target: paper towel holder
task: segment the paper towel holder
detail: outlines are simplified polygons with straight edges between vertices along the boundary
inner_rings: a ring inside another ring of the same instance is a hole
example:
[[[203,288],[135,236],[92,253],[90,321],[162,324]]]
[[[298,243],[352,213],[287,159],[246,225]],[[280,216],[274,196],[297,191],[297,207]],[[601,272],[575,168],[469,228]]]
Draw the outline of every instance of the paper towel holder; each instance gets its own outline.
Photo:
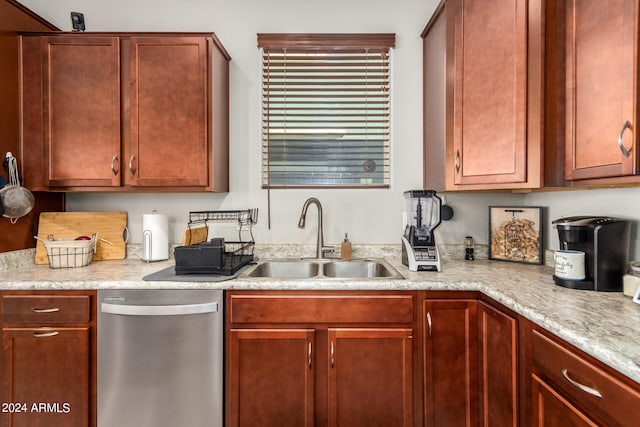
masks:
[[[142,247],[142,260],[147,262],[165,260],[169,259],[168,246],[168,218],[164,215],[157,212],[157,210],[153,210],[151,214],[143,214],[142,223],[143,232]]]

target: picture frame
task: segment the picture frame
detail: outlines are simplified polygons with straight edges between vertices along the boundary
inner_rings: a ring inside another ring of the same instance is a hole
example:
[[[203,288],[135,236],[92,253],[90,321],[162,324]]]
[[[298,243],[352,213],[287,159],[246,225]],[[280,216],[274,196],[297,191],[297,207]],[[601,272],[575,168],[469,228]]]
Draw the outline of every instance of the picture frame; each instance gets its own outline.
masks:
[[[489,206],[489,244],[488,259],[528,264],[539,265],[544,263],[543,250],[543,208],[539,206]]]

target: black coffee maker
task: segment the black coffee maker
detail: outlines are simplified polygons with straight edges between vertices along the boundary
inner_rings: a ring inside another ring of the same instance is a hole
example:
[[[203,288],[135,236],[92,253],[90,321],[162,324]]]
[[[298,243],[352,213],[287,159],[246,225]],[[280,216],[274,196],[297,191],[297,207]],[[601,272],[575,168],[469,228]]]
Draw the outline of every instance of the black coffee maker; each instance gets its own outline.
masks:
[[[561,250],[575,250],[585,252],[585,280],[569,280],[553,276],[555,283],[568,288],[601,291],[623,291],[623,276],[626,272],[630,239],[630,225],[629,221],[617,218],[589,216],[575,216],[556,219],[551,223],[557,228]]]

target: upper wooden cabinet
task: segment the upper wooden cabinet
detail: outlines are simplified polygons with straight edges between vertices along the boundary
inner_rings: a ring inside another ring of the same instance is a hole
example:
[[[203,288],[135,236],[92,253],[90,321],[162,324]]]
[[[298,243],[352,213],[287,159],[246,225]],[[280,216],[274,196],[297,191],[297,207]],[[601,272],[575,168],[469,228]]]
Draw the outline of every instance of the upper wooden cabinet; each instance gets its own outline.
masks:
[[[31,189],[73,191],[163,191],[167,190],[194,191],[228,191],[228,55],[212,34],[72,34],[65,33],[57,35],[27,34],[22,36],[22,145],[25,161],[24,169],[25,185]]]
[[[422,33],[424,66],[424,187],[439,190],[484,190],[640,184],[640,157],[638,153],[635,129],[638,118],[638,2],[631,0],[615,0],[604,9],[598,1],[545,2],[534,0],[480,2],[476,0],[444,0]]]
[[[425,188],[444,187],[439,190],[540,188],[544,184],[542,115],[543,111],[543,22],[540,1],[493,1],[489,3],[476,0],[450,0],[443,2],[423,33],[424,42],[425,116]],[[443,160],[445,179],[440,181],[431,176],[431,170],[442,170]]]
[[[602,3],[594,0],[580,1],[567,1],[565,10],[560,10],[558,20],[566,29],[566,180],[578,180],[637,175],[639,157],[636,138],[637,114],[637,57],[638,41],[637,2],[632,0],[619,0],[608,2],[606,7],[602,8]],[[633,180],[640,181],[637,176]]]

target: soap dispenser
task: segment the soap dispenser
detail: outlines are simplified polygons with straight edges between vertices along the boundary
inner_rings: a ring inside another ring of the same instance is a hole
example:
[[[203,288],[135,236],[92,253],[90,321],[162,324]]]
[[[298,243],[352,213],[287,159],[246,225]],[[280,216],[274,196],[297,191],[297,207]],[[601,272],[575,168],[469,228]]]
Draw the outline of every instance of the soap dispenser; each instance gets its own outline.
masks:
[[[341,249],[341,260],[346,261],[350,261],[351,259],[351,254],[352,250],[351,243],[348,238],[347,233],[345,233],[344,241],[342,242]]]

